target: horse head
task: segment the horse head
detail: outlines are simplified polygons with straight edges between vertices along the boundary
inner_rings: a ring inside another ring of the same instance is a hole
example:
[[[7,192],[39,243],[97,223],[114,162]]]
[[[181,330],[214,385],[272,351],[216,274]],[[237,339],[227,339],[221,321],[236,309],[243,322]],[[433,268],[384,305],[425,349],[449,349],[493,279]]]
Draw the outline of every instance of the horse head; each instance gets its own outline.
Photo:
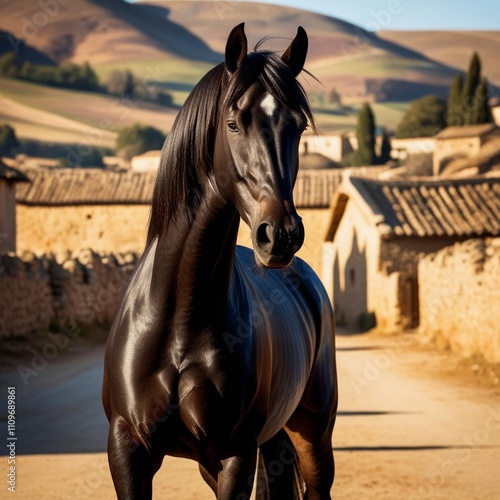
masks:
[[[259,266],[277,268],[288,266],[304,242],[304,227],[293,203],[293,188],[298,170],[298,148],[301,135],[312,118],[305,95],[296,78],[303,68],[307,52],[308,40],[306,32],[300,26],[295,38],[281,57],[269,52],[256,52],[247,54],[247,40],[244,30],[244,24],[240,24],[233,29],[228,38],[225,53],[225,64],[227,76],[227,93],[218,115],[213,174],[218,190],[227,201],[233,203],[242,218],[250,228],[256,261]]]

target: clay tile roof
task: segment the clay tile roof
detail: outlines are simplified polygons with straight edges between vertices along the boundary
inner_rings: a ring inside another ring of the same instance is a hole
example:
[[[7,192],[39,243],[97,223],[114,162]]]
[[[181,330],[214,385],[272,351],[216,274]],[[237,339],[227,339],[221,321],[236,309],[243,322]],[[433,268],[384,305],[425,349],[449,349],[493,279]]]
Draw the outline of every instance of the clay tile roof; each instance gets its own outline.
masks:
[[[495,124],[489,123],[485,124],[473,125],[466,126],[462,126],[448,127],[444,129],[434,136],[435,139],[442,140],[458,138],[474,137],[486,135],[496,129]]]
[[[0,159],[0,178],[8,181],[9,182],[29,182],[28,177],[21,172],[13,168],[6,165]]]
[[[343,168],[343,165],[319,153],[308,153],[302,154],[299,158],[300,170],[314,170],[338,168]]]
[[[27,172],[32,182],[28,185],[22,185],[17,188],[16,198],[18,203],[28,205],[52,206],[71,205],[89,205],[98,204],[102,205],[119,204],[151,204],[156,172],[116,172],[97,169],[32,169]],[[299,171],[294,192],[295,205],[299,208],[328,208],[334,193],[341,180],[341,172],[335,169]]]
[[[330,204],[333,194],[340,183],[341,179],[341,171],[333,169],[313,169],[307,170],[299,171],[294,190],[294,203],[297,208],[328,208]]]
[[[451,237],[474,236],[500,236],[500,177],[489,177],[446,180],[402,181],[385,182],[373,179],[352,177],[348,180],[344,180],[334,198],[330,227],[326,238],[332,241],[345,206],[345,202],[339,193],[345,198],[362,199],[379,231],[385,237],[403,236],[422,237],[447,236]],[[340,200],[338,210],[335,205],[336,200]]]
[[[29,205],[55,206],[66,205],[109,204],[149,204],[152,196],[156,173],[121,172],[105,171],[97,169],[34,169],[29,171],[30,184],[21,185],[16,191],[16,199],[18,203]]]

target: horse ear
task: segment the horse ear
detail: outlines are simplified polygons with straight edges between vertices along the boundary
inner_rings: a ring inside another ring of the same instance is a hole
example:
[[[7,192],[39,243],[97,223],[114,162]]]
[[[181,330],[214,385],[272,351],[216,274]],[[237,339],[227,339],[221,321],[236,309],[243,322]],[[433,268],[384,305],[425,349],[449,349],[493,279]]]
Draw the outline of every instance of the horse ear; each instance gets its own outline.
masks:
[[[226,46],[225,53],[225,61],[227,69],[230,73],[234,73],[247,55],[247,38],[244,31],[244,22],[234,27],[229,35]]]
[[[306,31],[299,25],[296,36],[282,56],[282,60],[291,68],[295,76],[298,76],[303,69],[307,54],[308,48],[308,37]]]

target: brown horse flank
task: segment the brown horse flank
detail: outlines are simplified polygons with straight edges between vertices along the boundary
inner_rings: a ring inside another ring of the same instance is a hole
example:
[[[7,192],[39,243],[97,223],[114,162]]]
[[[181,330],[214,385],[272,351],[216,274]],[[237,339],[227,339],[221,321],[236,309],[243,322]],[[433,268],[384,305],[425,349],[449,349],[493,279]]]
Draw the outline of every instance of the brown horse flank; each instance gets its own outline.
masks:
[[[292,192],[297,173],[299,139],[307,124],[315,126],[306,97],[296,78],[305,63],[308,39],[302,27],[282,57],[262,50],[248,54],[243,23],[233,29],[227,41],[225,62],[211,70],[197,85],[182,108],[164,146],[153,199],[147,247],[133,275],[111,330],[106,351],[103,391],[104,406],[110,425],[108,444],[109,463],[118,498],[142,500],[152,498],[152,480],[166,454],[198,461],[202,475],[218,499],[250,499],[257,468],[256,497],[288,500],[295,498],[328,499],[335,474],[331,438],[336,413],[337,392],[332,309],[322,284],[310,267],[294,255],[303,243],[304,229],[293,203]],[[241,216],[251,229],[254,251],[235,245]]]

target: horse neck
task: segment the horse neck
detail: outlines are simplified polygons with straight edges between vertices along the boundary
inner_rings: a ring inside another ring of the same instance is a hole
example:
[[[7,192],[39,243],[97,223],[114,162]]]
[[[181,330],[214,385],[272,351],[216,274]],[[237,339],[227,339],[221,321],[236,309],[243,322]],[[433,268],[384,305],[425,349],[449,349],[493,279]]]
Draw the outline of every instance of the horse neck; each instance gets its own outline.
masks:
[[[174,323],[192,330],[200,330],[212,326],[223,317],[227,300],[234,260],[234,255],[239,224],[239,215],[233,206],[227,205],[209,184],[193,220],[189,220],[181,206],[178,212],[178,216],[168,224],[156,247],[151,289],[153,293],[159,292],[163,310],[171,317]]]

